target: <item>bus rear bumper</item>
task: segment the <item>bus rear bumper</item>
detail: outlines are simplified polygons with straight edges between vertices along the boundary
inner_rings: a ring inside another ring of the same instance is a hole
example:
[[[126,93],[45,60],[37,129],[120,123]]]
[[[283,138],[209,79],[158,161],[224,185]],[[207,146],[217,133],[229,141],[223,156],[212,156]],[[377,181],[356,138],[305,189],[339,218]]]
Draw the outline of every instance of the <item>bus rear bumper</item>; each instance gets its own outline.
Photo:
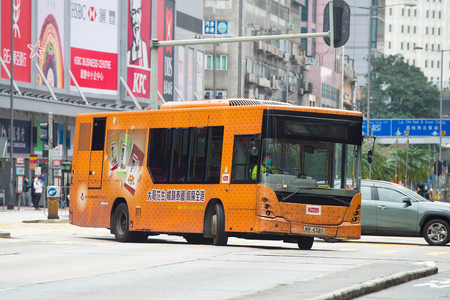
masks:
[[[361,225],[348,222],[344,222],[339,225],[319,225],[299,223],[292,223],[287,221],[283,218],[268,218],[257,216],[256,219],[256,225],[254,229],[254,233],[273,233],[284,234],[305,235],[328,238],[355,239],[360,239]]]

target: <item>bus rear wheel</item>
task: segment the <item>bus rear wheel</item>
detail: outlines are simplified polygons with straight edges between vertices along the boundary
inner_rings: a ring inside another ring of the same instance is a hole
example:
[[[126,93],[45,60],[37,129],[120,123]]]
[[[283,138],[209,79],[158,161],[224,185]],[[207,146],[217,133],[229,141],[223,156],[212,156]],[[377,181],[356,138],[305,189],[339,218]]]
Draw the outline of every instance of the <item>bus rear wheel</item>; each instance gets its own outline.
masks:
[[[211,229],[213,237],[213,244],[223,246],[227,244],[228,236],[228,235],[225,231],[225,215],[223,207],[220,203],[216,203],[214,207],[214,213],[211,218]]]
[[[298,246],[300,250],[310,250],[312,247],[314,241],[314,237],[304,236],[299,236],[297,240]]]
[[[116,240],[120,242],[130,242],[138,240],[138,232],[133,232],[129,230],[129,213],[127,205],[124,203],[120,203],[117,207],[115,211],[113,216],[114,232]]]

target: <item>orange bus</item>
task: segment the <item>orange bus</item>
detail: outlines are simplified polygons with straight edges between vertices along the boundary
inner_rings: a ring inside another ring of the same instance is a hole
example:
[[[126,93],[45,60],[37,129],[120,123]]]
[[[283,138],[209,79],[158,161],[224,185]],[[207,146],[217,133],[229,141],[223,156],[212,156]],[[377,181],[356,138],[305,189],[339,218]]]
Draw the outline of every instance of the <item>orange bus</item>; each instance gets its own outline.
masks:
[[[211,243],[225,246],[229,237],[256,239],[272,239],[297,243],[300,249],[311,249],[315,237],[339,239],[360,239],[360,211],[361,207],[360,184],[362,129],[362,114],[358,112],[311,107],[301,107],[279,102],[257,100],[227,99],[164,103],[159,110],[84,114],[77,116],[75,134],[71,189],[70,222],[75,225],[87,227],[108,228],[119,242],[144,241],[149,235],[166,234],[183,236],[189,243]]]

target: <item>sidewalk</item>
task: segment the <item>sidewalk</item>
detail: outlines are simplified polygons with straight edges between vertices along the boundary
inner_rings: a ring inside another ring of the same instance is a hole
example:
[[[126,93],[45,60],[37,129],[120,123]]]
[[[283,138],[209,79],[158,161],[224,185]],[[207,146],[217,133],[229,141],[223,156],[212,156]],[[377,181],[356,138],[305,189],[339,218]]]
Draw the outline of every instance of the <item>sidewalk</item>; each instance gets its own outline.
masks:
[[[40,210],[35,210],[34,207],[22,206],[21,205],[20,210],[16,205],[13,210],[9,209],[5,206],[0,206],[0,224],[4,223],[5,219],[9,224],[13,220],[20,222],[46,222],[50,223],[54,222],[59,223],[69,223],[69,208],[64,209],[60,208],[58,210],[58,215],[59,219],[48,219],[48,208],[43,208],[42,206]]]

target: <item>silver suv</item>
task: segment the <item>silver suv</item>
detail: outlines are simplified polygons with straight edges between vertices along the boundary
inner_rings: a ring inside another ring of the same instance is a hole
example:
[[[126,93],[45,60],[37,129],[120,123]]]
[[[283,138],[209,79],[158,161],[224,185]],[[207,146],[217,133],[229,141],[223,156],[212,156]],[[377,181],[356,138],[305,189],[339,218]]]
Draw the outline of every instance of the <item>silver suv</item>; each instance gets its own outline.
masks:
[[[371,180],[361,180],[362,205],[361,216],[362,234],[367,235],[408,236],[423,236],[428,243],[433,246],[440,246],[445,245],[450,242],[450,203],[440,202],[432,202],[422,197],[409,189],[397,184],[385,181]]]

